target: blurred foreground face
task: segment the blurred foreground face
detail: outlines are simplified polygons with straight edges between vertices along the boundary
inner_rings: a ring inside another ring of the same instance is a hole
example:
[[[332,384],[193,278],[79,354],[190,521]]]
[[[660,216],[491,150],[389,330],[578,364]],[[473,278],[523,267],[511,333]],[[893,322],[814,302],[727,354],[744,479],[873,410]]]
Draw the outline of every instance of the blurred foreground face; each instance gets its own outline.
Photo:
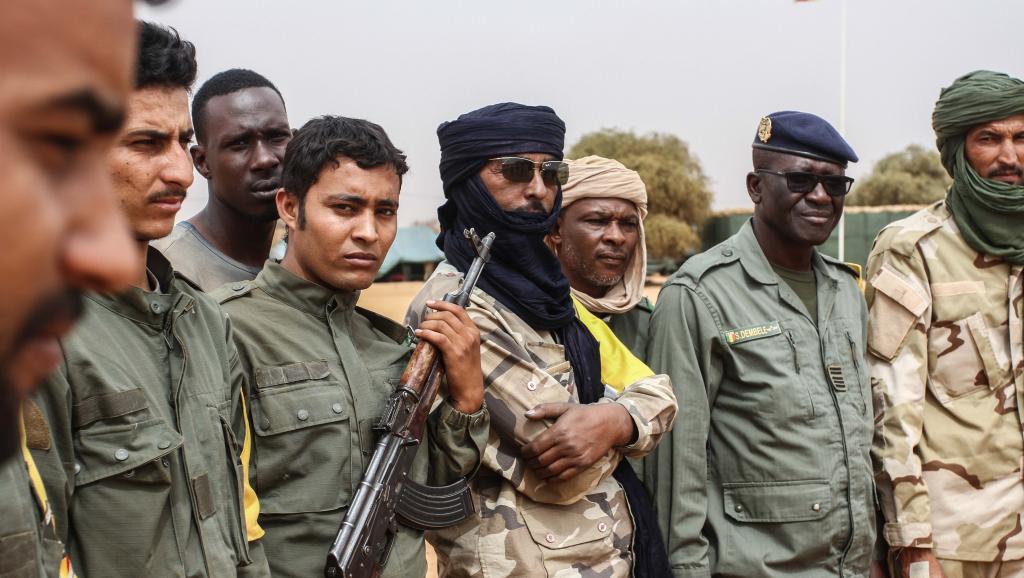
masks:
[[[0,175],[0,297],[0,458],[17,447],[17,405],[52,369],[59,357],[56,339],[70,328],[78,307],[77,290],[116,290],[128,285],[137,263],[124,218],[117,209],[103,159],[122,120],[126,98],[131,88],[135,33],[130,0],[92,2],[49,0],[5,0],[0,5]]]

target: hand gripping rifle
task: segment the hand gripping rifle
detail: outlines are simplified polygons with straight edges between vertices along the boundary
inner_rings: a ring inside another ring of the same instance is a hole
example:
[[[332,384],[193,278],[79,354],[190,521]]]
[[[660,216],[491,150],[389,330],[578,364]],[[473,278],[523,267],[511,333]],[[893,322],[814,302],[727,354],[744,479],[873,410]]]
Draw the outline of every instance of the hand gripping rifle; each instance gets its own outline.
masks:
[[[414,457],[423,438],[426,420],[439,388],[442,373],[439,352],[433,345],[421,340],[417,345],[397,387],[389,399],[380,421],[375,427],[381,434],[371,459],[329,552],[324,573],[327,578],[375,578],[379,575],[388,558],[400,522],[406,526],[422,530],[448,527],[467,519],[475,511],[466,479],[460,479],[450,485],[437,487],[421,485],[407,478]],[[473,245],[477,256],[472,262],[460,288],[445,295],[444,301],[465,307],[487,261],[495,235],[491,232],[481,240],[472,228],[463,232]]]

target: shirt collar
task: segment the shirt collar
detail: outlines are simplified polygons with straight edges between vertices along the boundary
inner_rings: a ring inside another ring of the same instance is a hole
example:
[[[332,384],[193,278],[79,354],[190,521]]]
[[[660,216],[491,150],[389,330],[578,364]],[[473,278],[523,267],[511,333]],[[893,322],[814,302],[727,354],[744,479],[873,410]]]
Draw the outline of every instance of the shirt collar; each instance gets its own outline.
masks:
[[[359,296],[359,291],[342,292],[327,288],[302,278],[289,271],[276,261],[268,260],[254,282],[254,286],[258,287],[274,298],[296,309],[319,318],[327,318],[332,310],[350,310],[354,308]]]
[[[749,276],[759,283],[766,285],[773,285],[778,284],[778,278],[764,254],[754,234],[751,218],[742,226],[735,239],[735,249],[739,255],[741,263]],[[815,248],[812,252],[812,269],[817,273],[826,277],[836,283],[838,278],[832,267],[828,266],[818,251]]]
[[[147,246],[146,264],[147,270],[159,282],[159,291],[148,291],[133,287],[119,294],[90,293],[85,296],[108,310],[139,323],[162,327],[167,314],[177,307],[191,301],[191,297],[181,292],[174,282],[174,272],[168,260],[158,250]]]

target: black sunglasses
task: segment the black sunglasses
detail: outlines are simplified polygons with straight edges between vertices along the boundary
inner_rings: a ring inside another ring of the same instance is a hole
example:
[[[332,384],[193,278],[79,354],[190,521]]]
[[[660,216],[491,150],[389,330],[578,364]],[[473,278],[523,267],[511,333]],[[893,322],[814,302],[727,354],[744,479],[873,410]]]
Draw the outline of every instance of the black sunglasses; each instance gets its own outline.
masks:
[[[562,185],[567,183],[569,175],[569,164],[562,161],[553,161],[535,162],[529,159],[521,157],[499,157],[488,159],[490,161],[499,161],[501,172],[504,178],[512,182],[525,183],[532,181],[535,170],[539,170],[543,181],[547,186]]]
[[[851,177],[836,175],[819,175],[811,173],[794,171],[790,172],[775,171],[764,169],[754,169],[758,173],[766,173],[785,177],[790,191],[800,194],[805,194],[814,190],[820,182],[827,194],[833,197],[842,197],[849,193],[854,181]]]

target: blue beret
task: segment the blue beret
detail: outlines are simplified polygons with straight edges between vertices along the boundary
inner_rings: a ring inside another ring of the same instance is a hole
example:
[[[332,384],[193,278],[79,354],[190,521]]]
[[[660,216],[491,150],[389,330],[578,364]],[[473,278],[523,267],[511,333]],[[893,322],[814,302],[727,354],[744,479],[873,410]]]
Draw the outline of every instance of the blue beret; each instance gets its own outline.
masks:
[[[823,119],[813,114],[796,111],[779,111],[764,117],[760,121],[752,146],[756,148],[805,157],[837,164],[846,167],[848,162],[855,162],[859,160],[856,154],[835,128]]]

